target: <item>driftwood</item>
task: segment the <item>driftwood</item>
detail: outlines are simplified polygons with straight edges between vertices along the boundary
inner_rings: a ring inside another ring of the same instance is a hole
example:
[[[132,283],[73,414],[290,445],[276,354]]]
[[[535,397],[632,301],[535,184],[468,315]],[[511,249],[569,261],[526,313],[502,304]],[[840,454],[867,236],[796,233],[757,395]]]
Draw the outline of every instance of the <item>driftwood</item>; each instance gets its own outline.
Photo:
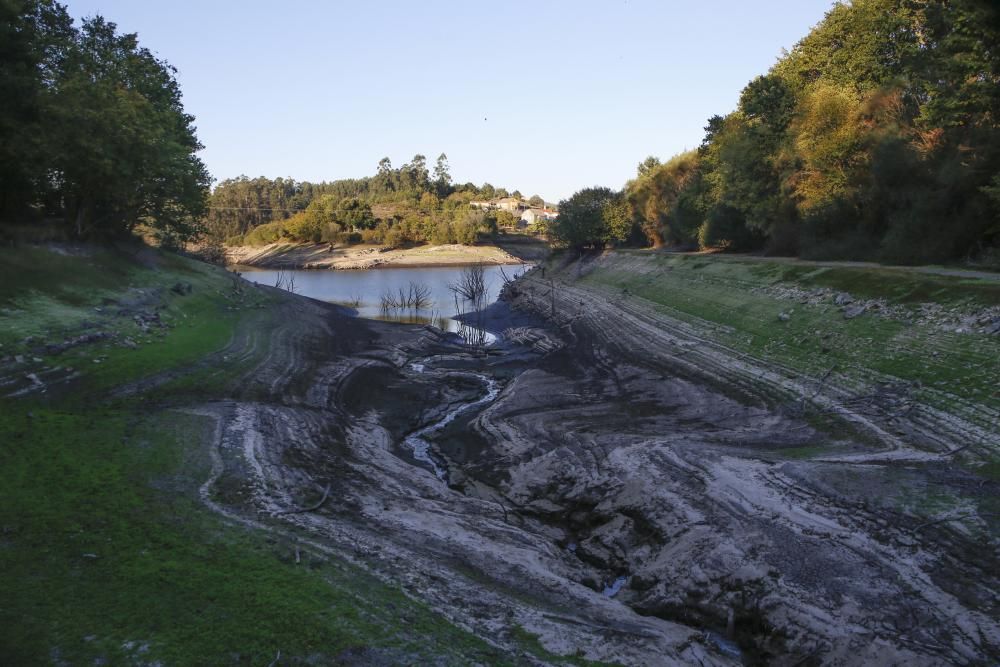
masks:
[[[324,491],[322,498],[315,504],[304,508],[298,508],[280,511],[273,513],[276,515],[281,515],[303,513],[315,511],[321,507],[327,500],[331,489],[331,484],[328,483]]]

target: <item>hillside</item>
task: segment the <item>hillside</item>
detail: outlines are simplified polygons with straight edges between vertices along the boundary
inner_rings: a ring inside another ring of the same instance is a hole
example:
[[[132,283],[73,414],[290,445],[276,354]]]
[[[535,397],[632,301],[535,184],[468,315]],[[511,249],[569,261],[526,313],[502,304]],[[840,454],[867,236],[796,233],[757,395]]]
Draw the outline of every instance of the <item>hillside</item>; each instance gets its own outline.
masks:
[[[996,385],[1000,285],[992,276],[641,251],[616,252],[574,260],[562,254],[509,286],[485,322],[505,338],[486,355],[432,328],[352,319],[332,306],[243,281],[217,268],[139,246],[50,245],[2,250],[11,278],[0,291],[0,440],[8,483],[0,488],[0,557],[4,663],[74,662],[421,664],[704,664],[977,663],[998,656],[996,547],[1000,532]]]
[[[498,650],[458,629],[424,605],[352,563],[354,554],[336,554],[304,543],[305,535],[289,526],[275,528],[222,509],[240,501],[219,477],[216,432],[219,414],[237,396],[247,401],[280,402],[310,377],[309,365],[379,333],[320,304],[265,287],[255,288],[220,269],[141,246],[52,245],[0,249],[5,278],[0,284],[0,451],[4,474],[0,502],[0,661],[5,664],[286,664],[275,659],[347,664],[378,662],[443,663],[507,662],[512,649]],[[284,366],[300,341],[319,345],[290,368]]]

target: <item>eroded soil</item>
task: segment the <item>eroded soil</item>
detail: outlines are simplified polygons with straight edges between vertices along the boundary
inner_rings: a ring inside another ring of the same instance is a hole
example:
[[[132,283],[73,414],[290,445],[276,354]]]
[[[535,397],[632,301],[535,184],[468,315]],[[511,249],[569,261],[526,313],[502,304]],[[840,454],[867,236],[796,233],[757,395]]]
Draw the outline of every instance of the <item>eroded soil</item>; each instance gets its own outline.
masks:
[[[362,563],[496,645],[514,650],[527,632],[554,654],[626,664],[993,664],[999,657],[997,519],[984,509],[1000,493],[1000,483],[973,476],[947,456],[962,428],[952,420],[936,431],[931,423],[853,409],[850,397],[833,386],[818,386],[701,340],[697,331],[628,299],[601,299],[583,287],[553,283],[533,272],[506,295],[521,315],[504,343],[487,355],[473,353],[435,330],[350,319],[316,301],[292,301],[267,336],[245,336],[246,345],[266,345],[264,360],[240,382],[233,400],[195,408],[218,417],[218,465],[203,495],[215,509],[256,526],[299,534],[303,550],[332,551]],[[948,497],[948,506],[933,521],[914,508],[927,497]],[[803,399],[837,414],[837,423],[818,423],[801,409]],[[417,432],[430,444],[429,461],[414,454],[406,439]],[[502,314],[489,320],[497,330],[505,328]]]

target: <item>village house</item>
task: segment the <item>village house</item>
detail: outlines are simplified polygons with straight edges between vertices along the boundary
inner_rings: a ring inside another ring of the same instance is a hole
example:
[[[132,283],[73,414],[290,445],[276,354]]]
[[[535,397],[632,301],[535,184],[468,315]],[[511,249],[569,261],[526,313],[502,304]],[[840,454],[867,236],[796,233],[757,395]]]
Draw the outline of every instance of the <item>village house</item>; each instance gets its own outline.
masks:
[[[505,198],[494,199],[487,201],[470,201],[470,207],[485,210],[505,210],[517,216],[520,212],[529,209],[529,205],[524,201],[516,197],[503,197]]]
[[[549,220],[553,220],[558,216],[558,212],[552,209],[530,208],[522,212],[519,220],[518,227],[522,228],[530,226]]]

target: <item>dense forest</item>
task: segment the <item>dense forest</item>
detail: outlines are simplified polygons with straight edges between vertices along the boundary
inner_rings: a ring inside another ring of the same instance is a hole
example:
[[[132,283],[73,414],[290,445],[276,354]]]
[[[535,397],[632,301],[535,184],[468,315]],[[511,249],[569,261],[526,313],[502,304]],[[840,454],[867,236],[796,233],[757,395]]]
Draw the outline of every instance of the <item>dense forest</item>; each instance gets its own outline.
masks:
[[[577,193],[561,205],[562,215],[550,230],[556,239],[573,246],[637,242],[658,246],[751,249],[816,258],[871,259],[907,263],[970,259],[1000,264],[1000,6],[994,0],[856,0],[835,5],[815,28],[765,74],[751,81],[742,91],[736,111],[709,119],[701,147],[663,162],[651,157],[639,165],[638,174],[620,193],[595,187]]]
[[[767,72],[747,84],[731,114],[709,118],[700,147],[662,162],[650,156],[620,191],[588,187],[561,204],[563,214],[548,228],[553,240],[575,247],[617,244],[757,250],[815,258],[849,258],[911,263],[971,259],[1000,265],[1000,8],[994,0],[856,0],[835,5],[815,28]],[[223,181],[210,193],[210,177],[199,158],[193,118],[184,111],[174,70],[99,15],[76,26],[64,7],[51,0],[0,0],[0,224],[58,220],[75,236],[111,236],[148,228],[164,243],[181,244],[204,234],[212,242],[263,244],[280,239],[390,244],[470,242],[514,222],[510,214],[473,210],[468,202],[521,193],[452,182],[444,153],[431,168],[422,154],[395,169],[386,157],[371,177],[320,183],[245,177]]]
[[[380,160],[375,176],[319,183],[297,182],[291,179],[239,178],[223,181],[214,190],[210,198],[206,230],[210,239],[232,245],[260,245],[281,240],[336,243],[369,242],[398,247],[421,242],[470,244],[516,222],[514,216],[506,211],[483,211],[470,207],[470,201],[522,195],[489,185],[453,184],[446,155],[441,153],[431,173],[424,155],[417,154],[410,162],[394,169],[388,157]],[[542,199],[536,195],[530,200],[541,205]]]
[[[64,7],[50,0],[1,0],[0,9],[0,223],[60,219],[75,236],[108,236],[124,234],[144,225],[165,243],[178,244],[197,236],[204,213],[210,177],[196,153],[200,148],[191,116],[184,112],[174,69],[139,45],[135,34],[118,34],[115,25],[97,16],[76,27]]]

